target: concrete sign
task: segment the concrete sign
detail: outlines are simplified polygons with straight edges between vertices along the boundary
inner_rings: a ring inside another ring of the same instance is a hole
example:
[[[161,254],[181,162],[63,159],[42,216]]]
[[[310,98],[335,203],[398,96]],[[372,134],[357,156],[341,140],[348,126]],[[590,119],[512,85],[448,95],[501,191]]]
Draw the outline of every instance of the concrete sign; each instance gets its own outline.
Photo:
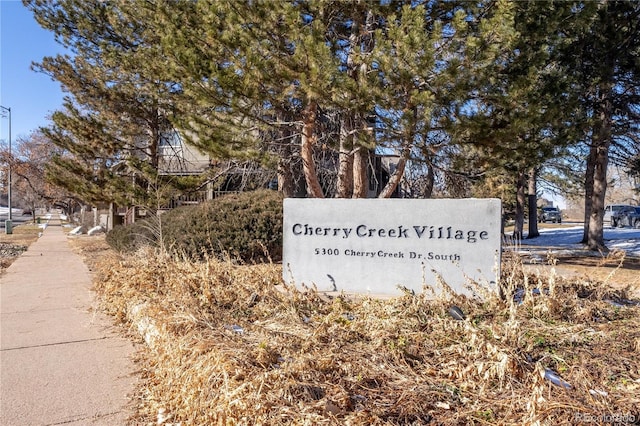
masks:
[[[401,295],[404,288],[417,293],[422,292],[426,284],[438,294],[442,291],[439,278],[456,292],[469,295],[477,294],[470,282],[476,282],[486,289],[495,290],[499,272],[501,248],[501,201],[497,199],[284,199],[284,228],[283,277],[286,282],[301,286],[316,286],[319,291],[339,291],[377,295]]]

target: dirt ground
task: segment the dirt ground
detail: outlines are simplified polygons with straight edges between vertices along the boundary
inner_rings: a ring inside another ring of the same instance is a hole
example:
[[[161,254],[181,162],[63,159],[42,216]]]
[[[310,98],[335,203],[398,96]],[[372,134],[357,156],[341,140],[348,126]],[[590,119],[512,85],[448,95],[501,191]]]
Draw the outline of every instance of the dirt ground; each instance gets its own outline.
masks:
[[[640,259],[636,258],[615,259],[607,258],[597,258],[573,256],[559,258],[556,268],[563,271],[579,276],[584,276],[596,280],[606,281],[616,285],[636,287],[640,287]]]
[[[602,282],[610,285],[615,288],[628,289],[631,297],[640,298],[640,259],[636,258],[621,258],[617,256],[602,257],[582,256],[573,255],[571,256],[560,256],[549,260],[550,264],[525,264],[526,268],[534,272],[548,273],[553,269],[557,275],[565,277],[574,277],[590,282]]]

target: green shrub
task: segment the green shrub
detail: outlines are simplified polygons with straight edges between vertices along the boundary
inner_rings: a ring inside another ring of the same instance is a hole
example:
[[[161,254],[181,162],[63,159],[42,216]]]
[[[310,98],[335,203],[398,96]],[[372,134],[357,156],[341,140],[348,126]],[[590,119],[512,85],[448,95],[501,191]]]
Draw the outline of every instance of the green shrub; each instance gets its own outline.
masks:
[[[111,248],[119,252],[128,252],[132,244],[132,236],[128,228],[121,225],[117,225],[106,234],[106,241]]]
[[[116,226],[106,234],[106,242],[115,250],[121,253],[127,253],[135,251],[140,247],[155,242],[150,229],[147,225],[146,221],[140,221],[133,224],[125,226],[120,225]]]
[[[182,255],[194,260],[200,260],[208,256],[213,256],[221,259],[230,258],[249,263],[261,262],[267,260],[280,261],[282,257],[282,195],[275,191],[260,190],[256,191],[228,195],[194,206],[184,206],[162,214],[158,217],[139,222],[127,227],[117,227],[107,234],[107,242],[115,249],[121,252],[129,252],[150,241],[158,247],[160,234],[165,248],[169,253]]]

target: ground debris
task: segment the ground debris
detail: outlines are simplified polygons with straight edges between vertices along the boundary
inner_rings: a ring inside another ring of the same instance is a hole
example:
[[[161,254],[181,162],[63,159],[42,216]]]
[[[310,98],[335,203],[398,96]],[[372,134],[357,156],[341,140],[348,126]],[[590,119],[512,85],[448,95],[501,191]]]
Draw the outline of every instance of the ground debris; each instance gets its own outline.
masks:
[[[0,273],[4,273],[5,270],[23,253],[28,249],[27,245],[0,242]]]
[[[0,257],[15,257],[19,256],[28,249],[28,246],[24,245],[5,243],[0,242]]]

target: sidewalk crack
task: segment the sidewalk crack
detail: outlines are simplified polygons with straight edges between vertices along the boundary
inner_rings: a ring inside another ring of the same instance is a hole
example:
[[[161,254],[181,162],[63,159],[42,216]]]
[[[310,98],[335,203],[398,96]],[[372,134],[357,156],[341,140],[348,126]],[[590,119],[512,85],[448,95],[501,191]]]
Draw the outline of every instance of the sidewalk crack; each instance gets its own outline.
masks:
[[[74,423],[85,420],[98,420],[107,417],[111,417],[120,413],[122,411],[112,411],[114,412],[95,414],[97,415],[78,415],[77,417],[66,420],[59,421],[52,423],[48,423],[43,426],[54,426],[67,424]]]
[[[45,347],[63,345],[81,343],[95,341],[104,340],[112,337],[110,336],[102,336],[102,337],[86,339],[68,341],[51,343],[42,344],[26,346],[17,347],[11,348],[7,348],[0,350],[0,352],[11,351],[16,350],[36,348],[41,347]]]

